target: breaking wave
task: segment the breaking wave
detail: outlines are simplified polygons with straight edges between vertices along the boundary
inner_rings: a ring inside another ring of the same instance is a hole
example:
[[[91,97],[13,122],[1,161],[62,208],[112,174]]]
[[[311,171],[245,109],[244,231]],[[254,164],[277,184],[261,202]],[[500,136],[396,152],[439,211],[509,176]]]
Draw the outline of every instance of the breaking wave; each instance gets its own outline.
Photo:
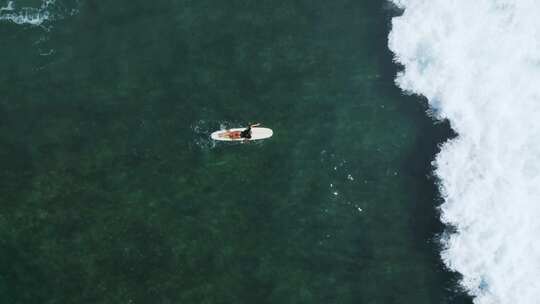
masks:
[[[444,144],[434,163],[444,201],[440,208],[442,221],[455,229],[442,241],[445,248],[441,255],[447,267],[462,274],[461,284],[475,299],[477,304],[510,303],[537,303],[540,296],[540,243],[536,241],[540,233],[540,70],[540,8],[535,0],[392,0],[404,10],[402,15],[393,19],[388,45],[404,69],[397,77],[396,82],[403,90],[426,97],[434,114],[440,119],[448,119],[459,136]]]

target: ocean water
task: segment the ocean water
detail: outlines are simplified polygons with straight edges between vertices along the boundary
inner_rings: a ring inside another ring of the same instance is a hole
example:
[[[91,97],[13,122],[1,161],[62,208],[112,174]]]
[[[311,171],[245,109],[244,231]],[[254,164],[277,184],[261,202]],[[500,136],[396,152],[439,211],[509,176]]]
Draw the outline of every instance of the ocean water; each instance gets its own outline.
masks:
[[[444,203],[440,208],[442,219],[451,229],[443,240],[444,249],[442,256],[447,266],[463,275],[460,283],[468,293],[475,297],[474,302],[480,304],[503,303],[537,303],[540,296],[540,284],[537,280],[540,268],[540,249],[537,238],[540,228],[539,216],[540,148],[538,143],[540,103],[540,90],[538,84],[540,77],[540,40],[538,16],[540,9],[537,2],[525,0],[503,1],[484,0],[476,1],[408,1],[394,1],[406,11],[401,17],[394,19],[389,44],[404,69],[397,79],[399,86],[408,91],[426,96],[434,114],[441,119],[447,119],[459,136],[444,144],[436,159],[435,166]]]
[[[446,165],[449,146],[458,149],[461,136],[446,144],[437,159],[437,172],[442,181],[443,197],[439,195],[432,164],[440,144],[455,136],[448,123],[429,117],[426,99],[405,94],[394,84],[396,73],[404,68],[396,65],[387,44],[393,18],[404,11],[387,1],[139,1],[12,0],[0,4],[0,303],[13,303],[471,303],[469,280],[468,264],[453,258],[459,251],[450,245],[443,254],[445,263],[462,274],[449,271],[441,258],[441,237],[445,232],[437,207],[446,199],[441,213],[446,222],[455,224],[447,201],[453,190],[442,176],[452,168]],[[225,144],[209,141],[209,133],[220,128],[239,126],[258,121],[275,130],[273,139],[250,144]],[[399,21],[416,11],[406,9],[402,19],[394,19],[392,47],[406,70],[398,82],[402,86],[410,67],[399,49]],[[452,235],[447,244],[460,241],[460,233]]]

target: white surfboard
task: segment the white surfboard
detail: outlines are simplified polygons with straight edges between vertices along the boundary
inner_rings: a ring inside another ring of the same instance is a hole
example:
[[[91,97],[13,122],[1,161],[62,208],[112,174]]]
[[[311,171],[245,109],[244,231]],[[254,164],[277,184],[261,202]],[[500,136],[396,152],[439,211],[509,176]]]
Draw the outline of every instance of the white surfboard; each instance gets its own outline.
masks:
[[[226,133],[232,131],[243,131],[247,128],[235,128],[226,130],[222,130],[216,131],[211,134],[211,138],[215,140],[224,141],[242,141],[249,140],[249,141],[269,138],[273,135],[273,131],[269,128],[257,127],[253,127],[251,130],[251,139],[240,138],[236,139],[232,139],[225,136]]]

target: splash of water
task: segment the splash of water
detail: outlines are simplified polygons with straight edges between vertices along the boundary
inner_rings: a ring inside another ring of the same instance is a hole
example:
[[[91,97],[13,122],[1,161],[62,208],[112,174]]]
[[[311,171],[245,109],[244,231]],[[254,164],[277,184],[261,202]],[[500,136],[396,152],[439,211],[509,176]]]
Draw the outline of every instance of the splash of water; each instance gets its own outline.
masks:
[[[23,25],[40,26],[47,22],[58,19],[60,19],[67,15],[73,15],[77,13],[78,0],[73,3],[68,4],[62,3],[57,3],[57,0],[41,0],[39,6],[32,6],[18,5],[16,1],[7,1],[5,6],[0,7],[0,21],[8,21],[16,24]]]

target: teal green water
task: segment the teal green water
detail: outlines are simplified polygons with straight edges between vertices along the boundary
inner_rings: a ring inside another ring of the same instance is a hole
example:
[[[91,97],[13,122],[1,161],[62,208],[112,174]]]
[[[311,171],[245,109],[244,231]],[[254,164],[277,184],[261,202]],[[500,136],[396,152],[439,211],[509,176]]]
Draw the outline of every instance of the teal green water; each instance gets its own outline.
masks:
[[[0,301],[6,303],[471,303],[456,287],[457,276],[446,271],[440,262],[437,236],[443,231],[436,209],[438,202],[430,165],[439,143],[452,135],[446,124],[436,124],[426,116],[423,101],[402,95],[392,82],[397,70],[386,45],[391,16],[398,13],[384,1],[161,1],[57,1],[63,12],[76,7],[77,13],[44,23],[41,27],[0,22],[0,227]],[[275,131],[273,139],[247,144],[211,143],[207,135],[221,127],[242,126],[248,122],[261,122]]]

